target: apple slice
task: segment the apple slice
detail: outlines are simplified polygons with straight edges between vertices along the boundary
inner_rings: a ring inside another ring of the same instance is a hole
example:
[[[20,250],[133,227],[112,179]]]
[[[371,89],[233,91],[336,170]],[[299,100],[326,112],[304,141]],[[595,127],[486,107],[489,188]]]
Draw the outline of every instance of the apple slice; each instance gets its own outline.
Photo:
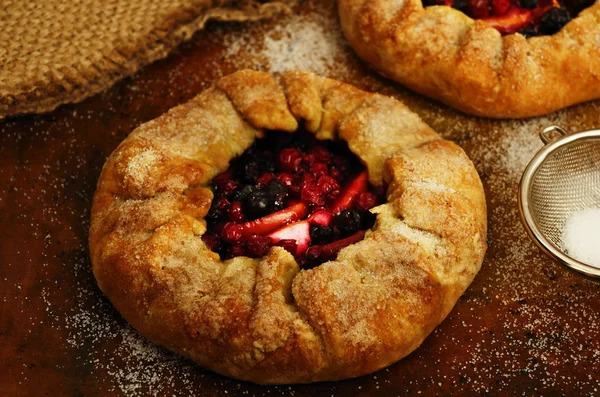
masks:
[[[330,211],[324,210],[320,210],[310,215],[307,219],[311,224],[315,224],[323,226],[330,226],[328,225],[332,222],[333,215]]]
[[[359,231],[343,239],[337,240],[327,244],[310,246],[306,254],[306,265],[312,266],[335,259],[338,253],[342,248],[359,241],[363,239],[365,233],[364,229]]]
[[[296,222],[283,227],[268,235],[276,245],[281,240],[295,240],[297,244],[297,248],[294,255],[298,255],[304,252],[308,247],[311,241],[310,234],[310,223],[306,220]]]
[[[511,7],[504,15],[484,18],[480,19],[495,28],[502,34],[511,34],[519,31],[531,23],[533,19],[533,15],[530,10],[513,7]]]
[[[259,235],[263,236],[274,231],[283,226],[289,223],[297,221],[307,215],[308,211],[308,206],[302,202],[298,202],[287,207],[282,210],[278,211],[257,219],[241,224],[242,230],[242,235],[246,237],[253,233]]]
[[[366,192],[368,188],[368,181],[367,174],[366,170],[362,172],[344,188],[338,197],[334,202],[331,207],[331,212],[336,214],[342,211],[351,207],[354,200],[357,195],[362,192]]]

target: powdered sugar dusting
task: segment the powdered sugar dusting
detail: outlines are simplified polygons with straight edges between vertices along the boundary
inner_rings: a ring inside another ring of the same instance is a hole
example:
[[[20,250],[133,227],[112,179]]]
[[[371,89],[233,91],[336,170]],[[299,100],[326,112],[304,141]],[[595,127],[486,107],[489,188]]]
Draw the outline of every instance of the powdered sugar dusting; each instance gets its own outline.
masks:
[[[331,20],[324,15],[325,11],[324,7],[317,7],[317,13],[308,16],[298,14],[290,16],[276,25],[266,29],[263,35],[247,35],[229,34],[225,35],[226,48],[225,53],[225,60],[236,64],[238,68],[250,68],[278,74],[291,70],[299,70],[310,71],[325,76],[335,76],[339,77],[347,73],[347,64],[348,52],[346,42],[340,30],[331,29]]]

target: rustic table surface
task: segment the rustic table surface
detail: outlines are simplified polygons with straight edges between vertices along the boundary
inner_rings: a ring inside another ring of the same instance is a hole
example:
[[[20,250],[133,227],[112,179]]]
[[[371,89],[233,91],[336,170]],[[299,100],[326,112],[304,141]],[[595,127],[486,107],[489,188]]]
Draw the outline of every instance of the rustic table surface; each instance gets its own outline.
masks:
[[[0,391],[5,396],[92,396],[199,395],[300,396],[447,395],[600,395],[600,283],[571,272],[543,255],[528,238],[520,222],[517,205],[518,180],[529,159],[543,145],[536,134],[547,125],[559,124],[570,131],[600,128],[600,102],[591,102],[543,117],[518,121],[488,120],[467,116],[417,95],[377,75],[355,57],[343,38],[332,0],[303,2],[294,14],[261,24],[211,24],[166,59],[150,66],[107,91],[78,104],[63,106],[49,114],[0,120]],[[414,353],[390,367],[368,376],[340,382],[290,386],[260,386],[221,377],[148,342],[126,323],[97,288],[91,270],[87,244],[91,200],[102,165],[109,154],[136,126],[197,95],[217,78],[241,68],[253,68],[277,73],[294,68],[307,69],[403,100],[441,135],[460,144],[472,159],[483,180],[487,196],[489,221],[489,247],[482,269],[450,315]]]

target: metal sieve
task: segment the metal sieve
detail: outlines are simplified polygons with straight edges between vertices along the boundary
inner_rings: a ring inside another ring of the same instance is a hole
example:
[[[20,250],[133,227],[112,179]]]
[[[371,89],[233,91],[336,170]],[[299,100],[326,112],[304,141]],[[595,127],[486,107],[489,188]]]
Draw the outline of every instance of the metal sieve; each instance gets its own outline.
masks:
[[[522,221],[529,235],[544,252],[556,260],[577,271],[592,277],[600,277],[600,267],[587,264],[570,257],[562,245],[562,234],[566,221],[570,214],[587,208],[600,207],[600,129],[569,134],[563,129],[557,126],[550,126],[540,133],[541,140],[546,144],[533,158],[524,171],[519,188],[519,207]]]

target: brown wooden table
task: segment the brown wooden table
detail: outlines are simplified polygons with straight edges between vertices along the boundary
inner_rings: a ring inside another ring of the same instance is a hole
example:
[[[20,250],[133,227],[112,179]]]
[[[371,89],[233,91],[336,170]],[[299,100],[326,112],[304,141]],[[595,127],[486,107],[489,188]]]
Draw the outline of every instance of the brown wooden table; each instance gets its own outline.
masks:
[[[542,145],[536,134],[546,125],[559,124],[571,131],[600,127],[600,102],[584,104],[545,117],[519,121],[495,121],[466,116],[410,92],[376,75],[354,56],[341,35],[333,0],[301,3],[296,14],[258,25],[211,24],[168,58],[154,64],[103,93],[78,104],[63,106],[50,114],[12,118],[0,122],[0,394],[8,396],[134,396],[141,395],[272,396],[474,395],[600,395],[600,284],[571,272],[545,257],[527,237],[519,221],[517,205],[518,178],[529,159]],[[91,200],[102,165],[108,155],[136,126],[197,95],[216,78],[246,66],[278,72],[294,66],[306,68],[401,99],[442,135],[459,143],[474,161],[486,188],[489,212],[489,249],[481,271],[448,317],[416,352],[391,367],[368,376],[340,382],[293,386],[259,386],[221,377],[149,343],[128,326],[97,288],[90,267],[87,244]]]

